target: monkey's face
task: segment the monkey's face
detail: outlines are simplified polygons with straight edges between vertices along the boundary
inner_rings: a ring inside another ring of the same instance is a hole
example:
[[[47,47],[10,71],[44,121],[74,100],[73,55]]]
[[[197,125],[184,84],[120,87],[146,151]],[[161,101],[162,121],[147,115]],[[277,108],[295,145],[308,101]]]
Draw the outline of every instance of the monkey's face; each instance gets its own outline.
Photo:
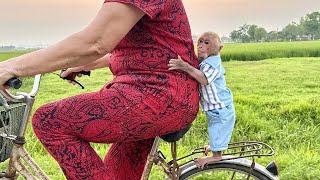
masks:
[[[220,52],[223,46],[219,41],[218,39],[206,34],[202,34],[198,40],[197,49],[199,63],[200,63],[205,59],[209,57],[211,55],[218,55]]]

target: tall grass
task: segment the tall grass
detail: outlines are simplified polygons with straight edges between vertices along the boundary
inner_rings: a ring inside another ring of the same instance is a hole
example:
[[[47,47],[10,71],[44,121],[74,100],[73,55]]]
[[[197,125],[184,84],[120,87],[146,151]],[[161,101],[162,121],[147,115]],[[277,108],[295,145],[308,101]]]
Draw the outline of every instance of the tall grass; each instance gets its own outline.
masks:
[[[221,54],[222,60],[227,61],[231,60],[252,61],[266,59],[278,58],[301,57],[320,57],[320,41],[297,41],[295,42],[273,42],[267,43],[269,42],[261,43],[240,43],[232,44],[234,43],[226,44]]]
[[[280,175],[281,179],[319,179],[320,173],[320,138],[318,135],[320,132],[320,98],[319,94],[320,90],[319,79],[320,58],[292,58],[288,59],[277,59],[249,62],[232,61],[225,64],[227,71],[228,84],[234,93],[237,115],[237,123],[234,135],[234,140],[249,139],[259,140],[270,143],[277,151],[275,158],[279,164]]]
[[[257,160],[258,163],[265,165],[275,158],[279,166],[280,178],[284,180],[309,180],[320,179],[320,128],[320,86],[319,82],[320,76],[320,58],[277,58],[258,61],[234,61],[222,62],[226,70],[227,85],[233,92],[236,110],[237,119],[235,129],[232,137],[232,141],[254,140],[267,143],[274,147],[276,152],[275,156],[262,158]],[[91,78],[86,77],[80,79],[86,89],[82,90],[77,86],[70,86],[53,74],[48,74],[43,77],[40,90],[33,110],[37,108],[44,103],[76,94],[98,90],[102,87],[104,83],[109,81],[113,78],[109,70],[98,70],[93,72]],[[27,141],[26,148],[30,151],[32,156],[49,175],[52,179],[56,180],[65,179],[56,162],[47,153],[36,138],[30,126],[27,128]],[[200,147],[208,143],[208,137],[206,127],[206,122],[204,114],[200,112],[192,127],[182,140],[178,141],[178,156],[184,156],[194,148]],[[92,144],[102,158],[109,148],[109,145],[101,144]],[[163,179],[164,175],[156,168],[153,168],[152,174],[150,179]],[[167,157],[170,150],[168,143],[161,143],[161,149]],[[288,48],[293,47],[289,45]]]
[[[19,51],[1,51],[0,49],[0,61],[1,61],[15,57],[26,53],[31,52],[31,50]]]

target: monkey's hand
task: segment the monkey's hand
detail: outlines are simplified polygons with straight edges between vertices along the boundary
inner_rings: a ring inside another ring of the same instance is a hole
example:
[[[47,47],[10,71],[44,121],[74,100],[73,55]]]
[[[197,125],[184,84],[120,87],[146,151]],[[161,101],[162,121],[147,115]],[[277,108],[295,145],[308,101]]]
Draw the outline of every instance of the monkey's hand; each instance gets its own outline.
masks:
[[[169,65],[169,70],[181,70],[186,71],[187,69],[190,65],[186,62],[184,60],[183,61],[179,55],[178,58],[179,59],[170,59],[169,62],[168,67]]]

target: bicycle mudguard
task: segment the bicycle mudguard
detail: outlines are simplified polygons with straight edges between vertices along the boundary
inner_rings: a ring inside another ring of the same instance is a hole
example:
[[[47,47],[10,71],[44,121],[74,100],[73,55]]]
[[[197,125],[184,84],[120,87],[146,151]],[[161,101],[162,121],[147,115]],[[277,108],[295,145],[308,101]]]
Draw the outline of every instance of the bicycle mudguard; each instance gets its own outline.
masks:
[[[229,164],[236,165],[244,167],[250,168],[252,164],[252,161],[245,158],[241,158],[233,159],[232,160],[233,156],[223,156],[223,159],[230,159],[228,160],[224,160],[216,162],[212,162],[208,164]],[[279,180],[279,177],[278,177],[274,175],[270,172],[263,166],[255,162],[254,170],[255,170],[261,173],[272,180]],[[185,164],[181,166],[180,167],[180,176],[181,176],[192,170],[197,169],[196,163],[194,161],[190,161]],[[205,171],[205,168],[204,169]]]

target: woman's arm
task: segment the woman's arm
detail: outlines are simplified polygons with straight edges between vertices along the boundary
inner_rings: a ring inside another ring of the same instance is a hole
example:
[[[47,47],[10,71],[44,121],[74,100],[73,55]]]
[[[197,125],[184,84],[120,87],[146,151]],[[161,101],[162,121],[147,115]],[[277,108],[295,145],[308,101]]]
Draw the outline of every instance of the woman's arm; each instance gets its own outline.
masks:
[[[196,79],[199,83],[204,85],[208,85],[208,81],[207,78],[203,72],[196,68],[195,68],[188,63],[182,60],[180,56],[179,55],[178,59],[171,59],[169,62],[168,67],[169,65],[169,70],[181,70],[186,72],[191,76]]]
[[[109,67],[109,61],[111,56],[112,55],[108,53],[108,54],[97,60],[93,62],[83,66],[83,70],[86,71],[97,69],[103,68],[105,67]]]
[[[47,48],[32,52],[0,63],[0,85],[4,84],[5,81],[13,77],[23,77],[52,72],[56,70],[85,65],[90,63],[104,56],[112,51],[112,50],[130,30],[141,18],[145,13],[133,5],[121,3],[110,2],[104,4],[95,18],[86,28],[79,32],[74,34],[58,43]],[[4,87],[0,87],[1,90]]]

